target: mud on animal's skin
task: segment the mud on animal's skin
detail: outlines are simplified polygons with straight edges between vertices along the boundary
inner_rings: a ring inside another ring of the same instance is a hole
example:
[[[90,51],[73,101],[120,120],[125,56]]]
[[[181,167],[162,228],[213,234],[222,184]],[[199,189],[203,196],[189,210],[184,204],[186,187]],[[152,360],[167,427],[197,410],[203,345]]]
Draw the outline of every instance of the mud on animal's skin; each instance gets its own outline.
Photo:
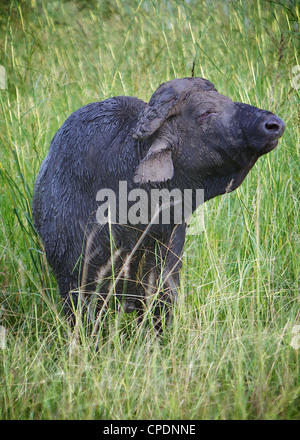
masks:
[[[157,263],[155,267],[153,264],[150,270],[146,261],[146,251],[140,259],[134,258],[130,260],[129,256],[130,254],[121,249],[115,249],[113,254],[99,270],[96,277],[95,281],[97,285],[96,290],[97,294],[105,298],[110,291],[114,288],[113,296],[121,301],[118,305],[119,310],[123,309],[127,314],[137,309],[146,308],[150,305],[152,300],[159,293],[159,280],[157,267],[160,267],[164,264],[161,262]],[[134,279],[130,276],[132,267],[137,274]],[[113,284],[119,273],[121,276],[117,283]],[[141,288],[139,294],[135,292],[138,284]],[[124,285],[128,284],[126,293],[124,293]],[[166,280],[168,279],[167,272],[166,274]],[[136,265],[138,268],[136,271]]]
[[[95,281],[100,287],[102,284],[106,275],[110,275],[110,277],[112,273],[112,269],[115,270],[116,264],[120,257],[122,252],[122,248],[120,248],[113,251],[113,255],[109,258],[103,266],[101,266],[96,276]],[[128,270],[129,263],[124,263],[126,264],[126,268],[124,270],[124,277],[126,277],[125,273],[126,274],[129,273],[129,268]]]
[[[142,310],[146,311],[152,304],[154,298],[159,298],[161,290],[171,296],[177,296],[177,289],[176,284],[173,279],[174,272],[181,261],[176,254],[176,261],[171,269],[166,267],[166,254],[173,251],[169,247],[173,239],[173,235],[167,246],[161,243],[159,247],[164,248],[163,252],[154,252],[150,259],[149,255],[149,251],[139,252],[138,256],[132,256],[122,248],[113,249],[110,256],[97,270],[95,278],[95,287],[93,290],[91,285],[88,286],[82,283],[82,293],[86,298],[93,297],[94,303],[98,301],[102,302],[106,300],[109,293],[117,302],[117,309],[129,313],[135,310]],[[88,266],[92,259],[89,255],[85,255],[85,278],[89,270]],[[131,278],[131,270],[133,271],[135,278]],[[127,290],[123,290],[127,284]],[[87,251],[91,249],[87,246]]]
[[[47,258],[56,276],[67,314],[72,315],[72,300],[75,305],[81,288],[85,300],[95,293],[100,295],[99,307],[107,306],[110,296],[127,299],[126,310],[139,312],[147,297],[157,319],[157,329],[163,312],[170,316],[170,308],[177,295],[182,255],[186,233],[185,220],[177,222],[171,215],[165,223],[160,217],[156,225],[148,219],[144,222],[127,214],[137,213],[138,209],[131,211],[132,203],[131,196],[142,190],[148,209],[151,198],[151,190],[164,189],[169,195],[177,191],[184,197],[184,189],[194,194],[200,190],[204,192],[204,202],[234,190],[240,185],[260,157],[275,148],[284,131],[284,123],[275,114],[246,104],[234,102],[229,98],[218,93],[213,84],[202,78],[181,78],[164,83],[154,92],[148,104],[136,98],[121,96],[90,104],[74,112],[64,123],[52,140],[48,156],[43,163],[35,185],[33,203],[34,222],[44,244]],[[115,196],[116,216],[127,220],[122,224],[108,224],[107,219],[100,225],[97,221],[97,212],[105,189]],[[124,197],[118,191],[119,182],[125,182],[130,196],[124,212]],[[86,258],[79,264],[83,247],[86,242]],[[194,195],[190,204],[192,211],[198,207]],[[145,252],[145,266],[141,272],[140,262]],[[102,313],[100,309],[94,331],[96,332]],[[156,306],[151,299],[155,298],[165,304]]]

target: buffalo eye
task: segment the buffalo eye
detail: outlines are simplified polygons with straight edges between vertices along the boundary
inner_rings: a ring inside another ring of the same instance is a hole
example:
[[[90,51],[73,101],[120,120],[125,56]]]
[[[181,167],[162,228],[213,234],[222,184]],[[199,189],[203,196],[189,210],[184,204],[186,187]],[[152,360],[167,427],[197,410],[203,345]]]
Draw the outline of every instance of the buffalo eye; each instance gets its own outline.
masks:
[[[214,112],[208,111],[198,116],[197,119],[199,121],[201,121],[212,115],[213,115],[217,114]]]

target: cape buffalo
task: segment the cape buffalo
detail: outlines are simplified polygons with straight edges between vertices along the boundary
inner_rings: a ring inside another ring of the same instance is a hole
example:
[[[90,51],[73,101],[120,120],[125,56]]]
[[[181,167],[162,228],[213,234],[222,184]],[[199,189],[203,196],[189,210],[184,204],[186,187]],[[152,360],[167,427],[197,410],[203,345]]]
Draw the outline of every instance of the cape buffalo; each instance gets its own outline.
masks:
[[[56,276],[65,311],[71,322],[74,318],[74,311],[80,302],[88,312],[93,302],[95,308],[93,318],[95,323],[112,298],[126,313],[136,310],[140,320],[150,303],[155,329],[160,332],[162,316],[169,317],[172,303],[176,300],[186,228],[186,214],[175,216],[176,206],[171,196],[169,206],[171,212],[163,220],[162,194],[183,194],[185,190],[191,190],[190,213],[197,208],[196,190],[203,190],[203,201],[234,190],[241,184],[259,157],[275,148],[284,131],[284,122],[271,112],[238,102],[218,93],[213,84],[205,79],[196,77],[171,80],[163,84],[155,91],[148,104],[134,97],[120,96],[89,104],[72,113],[55,135],[51,143],[49,152],[42,165],[36,181],[33,200],[33,215],[36,228],[44,244],[46,256]],[[155,189],[158,195],[156,217],[151,209]]]

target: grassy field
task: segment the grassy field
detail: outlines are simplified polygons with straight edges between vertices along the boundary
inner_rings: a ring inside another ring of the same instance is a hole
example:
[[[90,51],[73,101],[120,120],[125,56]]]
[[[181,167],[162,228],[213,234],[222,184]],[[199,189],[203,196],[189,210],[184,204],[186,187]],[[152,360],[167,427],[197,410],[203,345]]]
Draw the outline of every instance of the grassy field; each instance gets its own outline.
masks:
[[[299,65],[299,8],[296,1],[208,1],[109,0],[91,1],[1,1],[0,30],[0,84],[0,329],[0,419],[300,419],[300,331],[299,265],[299,88],[293,67]],[[110,334],[96,353],[92,340],[83,336],[79,345],[76,333],[70,333],[64,319],[55,280],[48,266],[32,224],[31,201],[35,178],[54,134],[70,113],[85,104],[121,94],[136,96],[147,101],[159,84],[173,78],[195,75],[204,77],[215,83],[217,90],[233,99],[273,111],[286,122],[286,131],[277,149],[260,159],[240,188],[233,193],[210,201],[205,206],[205,231],[199,235],[187,237],[180,294],[172,326],[160,342],[147,327],[137,330],[134,315],[110,316]]]

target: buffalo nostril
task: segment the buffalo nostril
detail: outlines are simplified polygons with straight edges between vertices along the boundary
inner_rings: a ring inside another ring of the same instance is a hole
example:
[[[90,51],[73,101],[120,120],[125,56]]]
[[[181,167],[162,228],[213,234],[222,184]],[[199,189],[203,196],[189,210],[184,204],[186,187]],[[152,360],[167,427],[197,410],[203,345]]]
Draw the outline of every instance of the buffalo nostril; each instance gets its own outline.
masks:
[[[268,134],[273,134],[279,137],[283,134],[285,126],[282,120],[276,116],[274,115],[273,115],[265,122],[264,127]]]
[[[268,121],[265,125],[265,127],[269,130],[279,130],[279,128],[280,128],[278,124],[274,123],[269,123]]]

